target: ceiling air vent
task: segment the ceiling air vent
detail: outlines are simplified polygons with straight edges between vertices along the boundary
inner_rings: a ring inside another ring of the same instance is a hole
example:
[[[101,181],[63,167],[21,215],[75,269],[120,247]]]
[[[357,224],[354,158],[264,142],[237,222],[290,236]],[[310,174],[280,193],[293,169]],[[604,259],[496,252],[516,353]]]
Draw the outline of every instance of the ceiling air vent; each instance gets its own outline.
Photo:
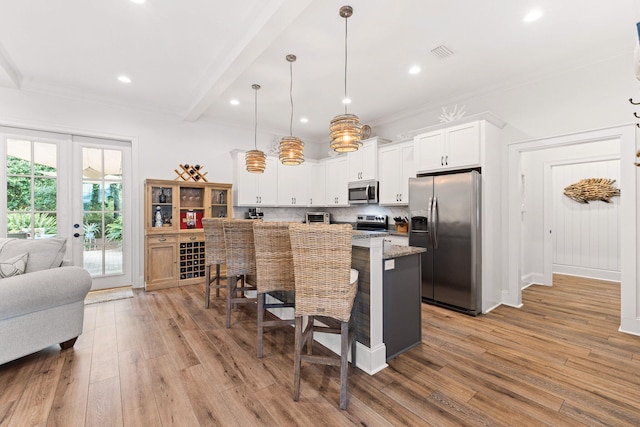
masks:
[[[447,47],[443,45],[441,45],[431,50],[431,53],[440,58],[443,59],[453,55],[453,51],[452,51]]]

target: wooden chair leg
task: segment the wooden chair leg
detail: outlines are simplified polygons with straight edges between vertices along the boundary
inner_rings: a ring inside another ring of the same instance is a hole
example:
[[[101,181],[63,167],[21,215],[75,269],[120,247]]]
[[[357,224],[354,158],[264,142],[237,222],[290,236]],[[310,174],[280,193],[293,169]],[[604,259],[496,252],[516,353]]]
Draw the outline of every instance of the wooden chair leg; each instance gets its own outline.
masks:
[[[234,294],[235,296],[235,284],[233,283],[236,278],[234,277],[228,277],[227,284],[226,308],[226,329],[230,328],[230,324],[231,310],[232,306],[231,301]]]
[[[211,274],[211,265],[206,265],[205,270],[205,308],[209,308],[210,301],[210,296]]]
[[[264,293],[258,293],[257,296],[257,357],[262,359],[263,353],[263,330],[264,310],[264,306],[266,294]]]
[[[348,361],[347,359],[349,347],[349,321],[345,322],[341,322],[341,356],[340,379],[340,409],[345,410],[347,407],[347,377]]]
[[[300,393],[300,382],[301,360],[301,354],[302,348],[304,344],[302,341],[302,336],[303,320],[302,316],[295,316],[295,332],[294,355],[294,373],[293,396],[293,401],[298,401]]]
[[[220,295],[220,264],[216,264],[216,297],[219,297]]]
[[[307,318],[309,331],[308,332],[305,336],[306,337],[307,349],[307,354],[310,355],[312,354],[313,337],[314,333],[313,332],[313,328],[315,320],[314,316],[308,316]]]
[[[59,344],[62,350],[65,350],[73,347],[78,337],[75,337],[71,339],[66,341]]]

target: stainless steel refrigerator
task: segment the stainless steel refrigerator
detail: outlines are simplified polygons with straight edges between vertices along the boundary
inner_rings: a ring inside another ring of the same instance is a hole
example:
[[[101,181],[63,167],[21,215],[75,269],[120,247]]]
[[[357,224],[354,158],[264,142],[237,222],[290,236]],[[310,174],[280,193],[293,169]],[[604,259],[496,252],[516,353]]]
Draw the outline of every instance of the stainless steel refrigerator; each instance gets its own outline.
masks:
[[[443,306],[475,316],[481,312],[481,229],[480,225],[481,183],[481,174],[474,170],[468,172],[421,176],[409,179],[409,246],[427,247],[427,252],[422,254],[422,301]]]

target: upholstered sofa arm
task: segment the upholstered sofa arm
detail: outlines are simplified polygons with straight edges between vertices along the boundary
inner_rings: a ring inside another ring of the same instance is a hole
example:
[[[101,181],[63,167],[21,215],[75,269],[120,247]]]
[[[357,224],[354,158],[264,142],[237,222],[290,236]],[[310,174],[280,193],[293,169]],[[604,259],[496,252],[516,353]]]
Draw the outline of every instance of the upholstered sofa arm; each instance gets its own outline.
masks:
[[[92,281],[89,273],[82,268],[73,266],[47,269],[0,280],[0,320],[2,320],[35,312],[50,308],[84,300],[91,286]]]

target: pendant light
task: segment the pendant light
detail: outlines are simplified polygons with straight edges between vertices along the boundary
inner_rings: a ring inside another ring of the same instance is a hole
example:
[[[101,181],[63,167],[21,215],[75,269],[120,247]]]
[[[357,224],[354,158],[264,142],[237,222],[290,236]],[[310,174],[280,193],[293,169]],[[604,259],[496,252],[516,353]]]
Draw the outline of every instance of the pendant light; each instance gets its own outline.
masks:
[[[254,102],[255,108],[255,116],[254,139],[254,147],[256,148],[245,153],[246,167],[247,171],[253,173],[263,173],[265,169],[266,165],[266,157],[265,153],[257,149],[257,92],[261,86],[257,84],[253,84],[252,87],[255,91],[255,98]]]
[[[357,115],[347,113],[347,43],[347,22],[349,17],[352,16],[353,10],[351,6],[344,6],[340,8],[339,15],[345,19],[345,78],[344,80],[345,94],[343,102],[345,103],[345,114],[334,117],[330,124],[330,148],[337,152],[347,152],[356,151],[362,146],[361,137],[361,132],[362,126]]]
[[[296,55],[290,54],[285,57],[290,66],[290,98],[291,106],[290,129],[289,136],[283,137],[279,144],[279,160],[284,165],[298,165],[304,162],[304,157],[303,152],[304,144],[302,140],[296,137],[292,136],[293,110],[293,104],[292,89],[293,85],[292,68],[292,63],[296,61]]]

